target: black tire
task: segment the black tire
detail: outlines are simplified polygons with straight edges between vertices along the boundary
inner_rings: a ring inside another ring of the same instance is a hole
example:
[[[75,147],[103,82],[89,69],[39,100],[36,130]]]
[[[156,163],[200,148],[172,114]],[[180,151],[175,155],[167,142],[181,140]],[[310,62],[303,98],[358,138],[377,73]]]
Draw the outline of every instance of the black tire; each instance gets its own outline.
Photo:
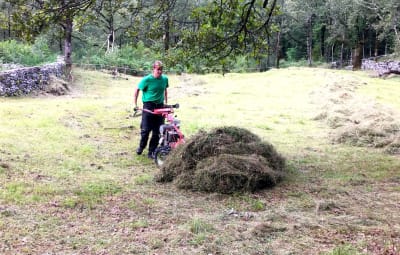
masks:
[[[158,167],[160,167],[164,164],[165,160],[169,153],[169,150],[156,150],[155,155],[155,163],[156,163]]]

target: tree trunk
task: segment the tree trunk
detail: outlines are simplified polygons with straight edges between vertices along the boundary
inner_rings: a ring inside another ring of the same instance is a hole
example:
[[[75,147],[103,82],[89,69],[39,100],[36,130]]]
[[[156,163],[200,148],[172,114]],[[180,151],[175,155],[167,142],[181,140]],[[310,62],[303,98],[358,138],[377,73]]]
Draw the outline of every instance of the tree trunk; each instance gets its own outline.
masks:
[[[396,39],[395,46],[397,49],[397,51],[400,47],[400,37],[399,33],[397,29],[397,27],[398,26],[394,25],[394,30]]]
[[[312,65],[312,16],[310,16],[307,21],[307,37],[306,41],[307,45],[308,65],[310,68]]]
[[[164,25],[164,49],[165,53],[167,53],[170,47],[170,16],[169,12],[167,12]]]
[[[67,16],[65,21],[64,28],[64,37],[65,35],[64,42],[64,58],[66,66],[65,73],[66,77],[68,81],[72,81],[72,73],[71,75],[72,67],[72,55],[71,57],[72,51],[72,37],[73,21],[72,17]]]
[[[320,36],[321,45],[320,50],[321,48],[321,57],[326,60],[328,59],[328,58],[325,53],[325,38],[326,30],[326,26],[324,26],[326,25],[322,26]]]
[[[362,57],[362,45],[359,43],[353,51],[353,59],[352,57],[353,70],[359,70],[361,69]]]
[[[63,41],[61,36],[59,36],[58,39],[58,45],[60,53],[64,52],[63,51]]]
[[[266,68],[268,71],[268,69],[271,65],[271,59],[270,55],[271,55],[270,47],[268,47],[267,50]],[[267,36],[267,45],[271,45],[271,39],[269,33]]]
[[[284,24],[283,23],[284,21],[282,17],[279,17],[278,20],[279,29],[277,34],[277,38],[275,50],[276,62],[276,67],[278,70],[280,66],[281,50],[281,37],[282,33],[280,32],[284,29],[282,28]],[[282,0],[281,3],[281,9],[284,13],[286,9],[285,6],[285,0]],[[268,1],[266,0],[264,1],[264,5],[265,7],[268,3]],[[277,1],[274,1],[274,5],[276,2]],[[269,42],[268,45],[270,45]]]
[[[343,67],[344,63],[344,43],[345,37],[346,36],[342,35],[342,42],[340,52],[340,67]]]
[[[115,40],[115,33],[113,28],[112,28],[109,35],[108,34],[107,43],[107,53],[109,52],[113,52]]]
[[[7,25],[8,37],[10,40],[11,38],[11,20],[12,18],[10,13],[9,13]]]
[[[378,39],[378,35],[376,31],[375,36],[374,51],[374,57],[376,62],[378,55],[378,43],[379,45]]]
[[[386,56],[387,55],[388,45],[386,41],[385,44],[385,51],[384,55]]]
[[[281,52],[280,45],[281,34],[281,30],[279,30],[277,35],[277,39],[275,51],[276,59],[276,68],[279,69],[280,53]]]

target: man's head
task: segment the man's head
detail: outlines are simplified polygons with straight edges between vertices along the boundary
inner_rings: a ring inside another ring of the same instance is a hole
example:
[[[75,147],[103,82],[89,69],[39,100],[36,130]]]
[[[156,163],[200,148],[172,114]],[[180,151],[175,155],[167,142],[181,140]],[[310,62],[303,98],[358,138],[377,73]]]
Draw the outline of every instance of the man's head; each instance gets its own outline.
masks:
[[[154,62],[153,67],[153,75],[155,78],[159,78],[161,76],[163,69],[163,65],[161,61],[158,60]]]

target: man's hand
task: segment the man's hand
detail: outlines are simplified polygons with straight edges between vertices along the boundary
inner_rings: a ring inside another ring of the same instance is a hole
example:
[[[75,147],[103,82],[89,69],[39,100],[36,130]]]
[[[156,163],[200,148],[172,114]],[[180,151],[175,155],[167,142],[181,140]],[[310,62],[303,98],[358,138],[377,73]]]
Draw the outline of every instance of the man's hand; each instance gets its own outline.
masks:
[[[133,108],[134,114],[133,112],[133,117],[134,117],[138,116],[139,108],[140,107],[136,106]]]

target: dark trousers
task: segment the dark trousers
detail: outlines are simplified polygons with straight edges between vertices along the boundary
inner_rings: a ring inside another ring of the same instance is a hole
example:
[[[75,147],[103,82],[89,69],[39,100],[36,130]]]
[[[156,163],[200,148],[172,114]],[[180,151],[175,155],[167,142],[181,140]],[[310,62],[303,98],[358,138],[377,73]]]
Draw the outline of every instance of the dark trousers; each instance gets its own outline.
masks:
[[[149,154],[153,153],[158,146],[159,136],[159,129],[162,124],[164,124],[164,118],[160,115],[156,115],[145,111],[144,110],[142,114],[141,129],[141,137],[139,146],[142,150],[146,147],[151,132],[152,133],[151,138],[149,144]],[[150,102],[143,102],[143,108],[149,110],[153,111],[155,109],[163,107],[163,104],[157,104]]]

